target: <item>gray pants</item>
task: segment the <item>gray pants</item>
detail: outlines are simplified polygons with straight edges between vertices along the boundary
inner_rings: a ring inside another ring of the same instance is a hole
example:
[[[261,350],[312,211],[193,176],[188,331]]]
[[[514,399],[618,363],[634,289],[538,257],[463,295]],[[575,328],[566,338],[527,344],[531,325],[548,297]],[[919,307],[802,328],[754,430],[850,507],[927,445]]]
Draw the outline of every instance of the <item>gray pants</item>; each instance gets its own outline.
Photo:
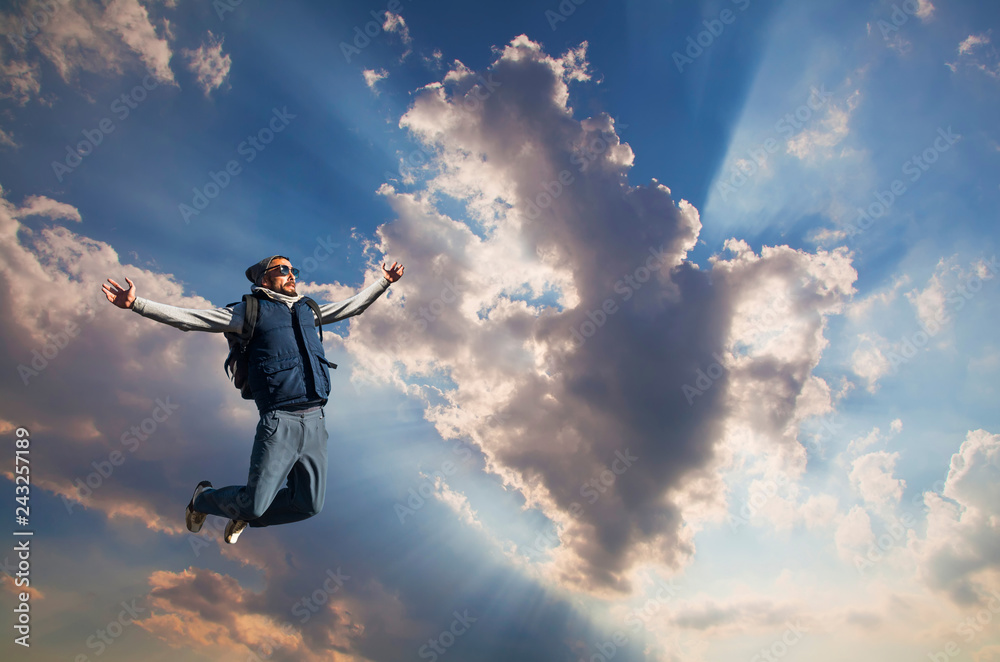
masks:
[[[326,486],[328,433],[325,426],[325,416],[322,408],[304,412],[276,410],[262,414],[258,424],[250,460],[248,480],[246,486],[233,486],[204,490],[195,500],[193,506],[196,511],[228,518],[247,521],[251,527],[262,527],[299,521],[316,515],[323,507]]]

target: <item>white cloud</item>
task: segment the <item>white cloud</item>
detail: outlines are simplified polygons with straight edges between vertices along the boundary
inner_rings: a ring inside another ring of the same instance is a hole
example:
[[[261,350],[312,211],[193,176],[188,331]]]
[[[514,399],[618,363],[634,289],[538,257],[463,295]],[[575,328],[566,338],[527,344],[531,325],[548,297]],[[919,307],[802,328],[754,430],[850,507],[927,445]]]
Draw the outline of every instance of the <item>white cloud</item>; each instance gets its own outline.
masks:
[[[921,575],[931,588],[947,592],[958,605],[980,604],[989,591],[1000,591],[1000,479],[1000,436],[983,430],[975,430],[968,433],[958,452],[953,455],[942,496],[928,492],[924,496],[928,511],[926,537],[912,542],[910,546],[918,562]]]
[[[948,261],[941,259],[938,264],[934,273],[929,280],[927,286],[922,290],[912,290],[906,293],[906,297],[915,308],[919,320],[925,328],[937,328],[939,324],[946,323],[949,319],[946,303],[946,292],[943,280],[950,269]]]
[[[849,134],[849,125],[851,117],[860,103],[861,95],[860,90],[856,90],[840,105],[830,102],[827,108],[826,115],[819,123],[819,127],[806,129],[788,141],[786,152],[802,160],[810,160],[822,156],[828,158],[834,155],[833,148],[842,142]]]
[[[364,69],[362,72],[363,77],[367,86],[377,94],[376,84],[380,81],[386,79],[389,75],[385,69],[372,70],[374,69]]]
[[[54,220],[66,219],[81,222],[82,218],[78,210],[70,205],[53,200],[43,196],[29,196],[22,207],[17,209],[10,208],[10,212],[14,218],[20,219],[32,216],[44,216]]]
[[[958,49],[958,53],[962,55],[969,55],[977,47],[986,45],[990,43],[990,37],[985,34],[980,35],[971,35],[961,42]]]
[[[17,148],[20,147],[12,135],[6,131],[0,128],[0,146],[11,148]]]
[[[207,97],[213,90],[221,87],[229,73],[231,66],[231,56],[222,53],[223,39],[216,36],[209,30],[205,41],[195,50],[183,50],[182,52],[187,62],[188,69],[195,74],[197,83]]]
[[[905,487],[905,481],[893,477],[893,472],[900,454],[883,451],[878,451],[857,457],[853,462],[849,478],[852,484],[867,504],[880,511],[886,511],[887,507],[899,502]]]
[[[407,47],[400,59],[403,60],[412,52],[412,39],[410,35],[409,29],[403,17],[390,11],[385,11],[385,19],[382,27],[385,32],[398,34],[403,44]]]
[[[853,372],[867,382],[867,390],[872,393],[876,392],[878,388],[878,382],[881,377],[890,372],[892,366],[882,349],[888,349],[888,342],[876,333],[860,335],[857,347],[851,357],[851,368]]]
[[[869,547],[875,539],[871,526],[871,520],[864,508],[856,505],[847,514],[840,517],[834,539],[839,555],[843,560],[853,564],[858,556],[863,556]]]
[[[118,34],[121,38],[141,59],[150,73],[163,83],[173,82],[174,78],[169,66],[172,55],[169,45],[166,40],[157,36],[154,28],[150,22],[147,10],[136,0],[112,0],[105,8],[104,21],[108,29]]]
[[[0,98],[11,99],[16,103],[23,106],[31,99],[37,96],[40,91],[40,65],[36,62],[32,62],[25,60],[0,61]]]
[[[960,67],[966,67],[980,72],[995,80],[1000,80],[1000,54],[991,44],[991,31],[977,35],[970,35],[960,43],[957,49],[958,59],[954,62],[946,63],[953,72],[957,73]]]
[[[889,288],[874,292],[863,299],[859,299],[852,302],[848,308],[847,313],[848,317],[856,320],[867,316],[874,309],[881,309],[896,300],[901,289],[910,282],[910,277],[904,274],[895,278],[892,284]]]
[[[410,191],[386,184],[381,189],[397,218],[380,229],[376,251],[424,267],[393,286],[398,295],[359,319],[347,341],[364,372],[445,400],[426,412],[442,436],[470,438],[485,452],[487,468],[553,521],[559,533],[547,579],[596,592],[628,591],[633,568],[646,563],[676,568],[689,560],[699,522],[724,517],[726,492],[719,469],[731,465],[735,448],[777,457],[769,471],[796,475],[804,468],[805,452],[797,440],[798,423],[830,407],[829,387],[811,373],[822,355],[826,316],[841,313],[857,276],[846,249],[813,254],[784,247],[763,247],[758,255],[743,242],[729,241],[727,256],[712,258],[711,277],[685,260],[702,227],[697,210],[654,179],[647,186],[627,183],[634,155],[606,114],[577,121],[568,105],[570,83],[590,80],[585,43],[555,58],[522,34],[502,49],[486,72],[473,72],[458,62],[440,80],[419,90],[401,122],[433,157],[424,169],[414,172]],[[626,451],[639,459],[593,505],[581,498],[580,486]],[[689,404],[683,388],[716,361],[713,352],[725,355],[725,376]],[[450,218],[435,205],[443,195],[464,202],[468,219]],[[781,315],[758,315],[777,291],[786,299]],[[656,391],[664,396],[654,414],[640,394]],[[826,513],[830,500],[812,502],[809,508]],[[487,425],[488,417],[500,415],[505,425]],[[651,252],[663,254],[654,267]],[[436,380],[447,374],[448,389]]]
[[[136,68],[137,61],[160,83],[175,83],[169,64],[172,56],[167,23],[163,23],[164,36],[159,36],[150,19],[147,9],[136,0],[114,0],[104,3],[87,0],[73,2],[53,3],[54,9],[45,13],[46,20],[32,36],[29,43],[35,48],[21,48],[22,60],[5,60],[0,67],[3,83],[0,87],[0,97],[10,98],[22,105],[41,94],[42,87],[40,59],[35,51],[52,64],[62,79],[68,83],[77,82],[80,72],[118,76],[127,70]],[[16,11],[0,15],[0,23],[19,26],[21,17]]]

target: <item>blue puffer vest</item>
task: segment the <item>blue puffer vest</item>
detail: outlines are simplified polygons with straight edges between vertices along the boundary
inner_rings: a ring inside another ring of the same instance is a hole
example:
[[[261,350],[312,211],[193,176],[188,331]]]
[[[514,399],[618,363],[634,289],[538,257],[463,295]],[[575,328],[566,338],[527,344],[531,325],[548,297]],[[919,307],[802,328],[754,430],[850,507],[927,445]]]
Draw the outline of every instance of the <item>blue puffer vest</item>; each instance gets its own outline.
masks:
[[[249,382],[256,405],[261,413],[273,410],[304,405],[325,405],[330,392],[329,366],[333,365],[326,360],[313,311],[304,300],[299,300],[290,309],[286,304],[273,301],[259,296],[258,320],[247,350]]]

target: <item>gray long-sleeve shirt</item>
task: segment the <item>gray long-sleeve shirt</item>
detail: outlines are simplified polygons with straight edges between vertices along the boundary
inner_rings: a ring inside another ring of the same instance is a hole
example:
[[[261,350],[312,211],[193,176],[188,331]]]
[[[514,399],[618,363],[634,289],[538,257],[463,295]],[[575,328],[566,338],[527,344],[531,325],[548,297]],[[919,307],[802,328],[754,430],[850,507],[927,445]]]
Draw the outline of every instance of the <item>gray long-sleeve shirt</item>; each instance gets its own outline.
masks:
[[[232,307],[209,309],[194,309],[177,307],[152,301],[137,296],[132,307],[133,311],[143,316],[185,331],[229,332],[240,333],[243,327],[245,304],[241,301]],[[390,284],[384,276],[380,280],[346,300],[319,305],[322,316],[321,323],[325,325],[360,314],[387,290]],[[285,303],[290,306],[302,296],[292,297],[254,286],[252,291],[261,291],[273,300]]]

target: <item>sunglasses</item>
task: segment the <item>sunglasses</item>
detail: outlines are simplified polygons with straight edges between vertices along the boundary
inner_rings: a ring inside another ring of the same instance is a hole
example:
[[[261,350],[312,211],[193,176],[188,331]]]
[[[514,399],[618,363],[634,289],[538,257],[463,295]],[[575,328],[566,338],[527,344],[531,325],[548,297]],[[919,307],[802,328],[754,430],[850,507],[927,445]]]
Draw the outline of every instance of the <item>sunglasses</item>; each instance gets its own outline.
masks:
[[[299,269],[295,268],[291,268],[287,265],[280,265],[268,269],[265,273],[275,270],[278,270],[281,276],[288,276],[290,272],[294,277],[298,277],[299,273]]]

